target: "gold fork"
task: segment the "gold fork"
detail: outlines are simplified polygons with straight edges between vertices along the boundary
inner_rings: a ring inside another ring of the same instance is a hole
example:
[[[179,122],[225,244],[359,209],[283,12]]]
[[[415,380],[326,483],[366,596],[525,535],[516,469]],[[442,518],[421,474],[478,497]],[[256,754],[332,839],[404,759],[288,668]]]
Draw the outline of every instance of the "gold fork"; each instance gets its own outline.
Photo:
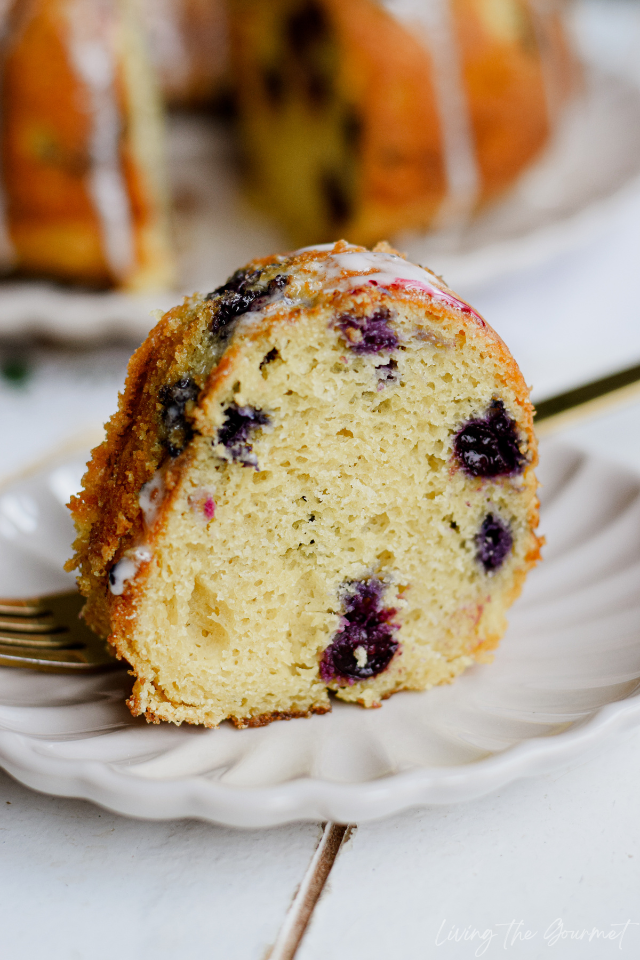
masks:
[[[24,667],[55,673],[93,673],[126,666],[111,654],[106,643],[90,630],[79,616],[84,600],[76,591],[24,600],[0,599],[0,666]],[[603,412],[607,407],[640,397],[640,365],[636,365],[551,398],[538,404],[535,421],[538,434],[544,436],[587,416]]]
[[[85,599],[78,593],[73,591],[28,599],[0,599],[0,666],[24,667],[52,673],[94,673],[125,666],[110,653],[106,642],[95,634],[79,616]]]

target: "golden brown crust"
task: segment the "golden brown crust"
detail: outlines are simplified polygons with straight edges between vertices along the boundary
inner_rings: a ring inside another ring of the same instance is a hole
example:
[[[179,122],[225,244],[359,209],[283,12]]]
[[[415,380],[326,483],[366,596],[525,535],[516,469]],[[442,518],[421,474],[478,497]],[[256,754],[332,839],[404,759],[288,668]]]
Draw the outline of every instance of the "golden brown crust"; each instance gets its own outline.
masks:
[[[123,542],[132,542],[141,531],[142,518],[138,498],[139,490],[150,478],[166,454],[159,440],[157,423],[159,407],[158,394],[162,385],[178,378],[186,362],[190,346],[199,341],[206,318],[197,312],[202,300],[193,296],[165,314],[130,360],[124,393],[120,395],[118,409],[107,424],[105,440],[92,452],[81,493],[71,499],[70,507],[79,535],[74,546],[76,557],[66,568],[80,567],[79,587],[82,593],[91,599],[84,615],[90,625],[102,633],[108,632],[108,602],[111,598],[107,596],[107,572]]]
[[[312,707],[306,711],[276,711],[266,714],[244,718],[229,717],[230,721],[237,729],[262,727],[279,720],[287,720],[303,718],[307,718],[315,714],[325,714],[331,712],[331,705],[326,706],[322,705]]]
[[[331,703],[311,705],[308,710],[278,711],[252,716],[242,717],[230,716],[226,719],[239,729],[263,727],[279,720],[286,720],[308,718],[315,714],[323,715],[332,711]],[[143,715],[148,723],[159,724],[166,721],[167,717],[160,714],[148,707],[144,707],[141,700],[135,692],[126,702],[134,718]],[[211,728],[216,728],[219,724],[215,723],[196,721],[186,718],[182,721],[191,725],[201,725]]]

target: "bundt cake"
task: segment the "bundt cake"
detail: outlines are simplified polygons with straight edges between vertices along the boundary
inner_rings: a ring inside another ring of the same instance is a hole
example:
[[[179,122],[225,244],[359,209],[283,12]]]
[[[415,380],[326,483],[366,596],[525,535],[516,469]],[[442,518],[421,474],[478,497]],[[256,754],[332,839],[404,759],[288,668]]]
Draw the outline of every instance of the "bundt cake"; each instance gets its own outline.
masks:
[[[225,8],[222,0],[142,0],[142,10],[152,60],[157,70],[164,99],[169,106],[196,107],[209,104],[219,95],[224,84],[228,57]]]
[[[128,706],[148,719],[216,725],[227,717],[240,727],[330,710],[330,694],[371,707],[398,690],[421,690],[450,680],[496,646],[506,626],[505,613],[539,554],[535,468],[537,456],[528,391],[516,363],[497,334],[438,278],[381,243],[372,251],[342,242],[252,261],[211,294],[192,296],[164,315],[131,360],[125,391],[101,446],[94,450],[80,493],[70,504],[78,533],[71,569],[79,566],[86,620],[130,663],[137,678]]]
[[[230,0],[230,26],[247,188],[254,201],[286,224],[293,237],[303,243],[332,238],[339,231],[354,242],[370,244],[399,230],[457,223],[505,189],[544,145],[571,86],[574,69],[556,6],[525,0],[270,0]]]
[[[133,289],[159,289],[173,282],[173,268],[168,234],[160,108],[133,0],[12,0],[2,6],[0,60],[0,268],[98,286],[116,285]]]

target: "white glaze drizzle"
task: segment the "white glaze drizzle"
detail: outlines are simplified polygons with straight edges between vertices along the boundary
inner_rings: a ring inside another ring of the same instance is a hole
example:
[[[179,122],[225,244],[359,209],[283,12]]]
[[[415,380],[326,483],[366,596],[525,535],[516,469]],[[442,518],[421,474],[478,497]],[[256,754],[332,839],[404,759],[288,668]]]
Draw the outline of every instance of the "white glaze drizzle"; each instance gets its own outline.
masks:
[[[120,280],[126,278],[134,262],[134,249],[132,216],[127,189],[121,165],[120,150],[121,120],[115,90],[115,64],[108,40],[108,9],[104,16],[100,16],[99,5],[81,0],[68,8],[68,21],[70,37],[70,60],[79,78],[85,86],[91,107],[92,125],[89,144],[90,166],[88,177],[89,188],[101,226],[105,256],[112,273]]]
[[[193,59],[188,48],[187,39],[188,35],[181,21],[181,13],[185,18],[189,17],[174,0],[147,0],[142,5],[145,22],[150,41],[149,50],[156,68],[164,82],[173,90],[179,90],[189,83],[193,69]]]
[[[141,543],[127,551],[123,556],[111,569],[109,575],[109,589],[112,594],[118,596],[124,592],[125,584],[136,576],[142,564],[152,559],[152,551],[146,543]],[[143,514],[145,527],[149,529],[155,522],[165,494],[164,478],[162,470],[157,470],[151,479],[141,487],[138,498],[140,508]]]
[[[292,256],[296,256],[304,253],[314,251],[318,251],[323,252],[331,250],[335,247],[335,242],[330,242],[332,243],[316,244],[304,247],[298,249],[293,252]]]
[[[546,34],[546,30],[550,14],[538,0],[534,0],[528,6],[528,10],[531,17],[540,63],[549,124],[553,125],[557,120],[562,106],[562,84],[561,75],[565,64],[559,61],[554,54],[554,46]]]
[[[450,0],[381,0],[382,6],[392,15],[404,23],[428,46],[433,65],[433,76],[438,112],[440,118],[448,193],[437,216],[441,226],[450,226],[467,221],[478,198],[481,181],[467,95],[463,79],[461,59],[456,38]]]
[[[136,576],[142,564],[151,560],[152,556],[151,552],[148,547],[140,546],[126,553],[111,569],[109,573],[109,589],[112,594],[116,596],[122,595],[125,588],[125,584]]]
[[[239,317],[236,332],[241,333],[256,325],[264,319],[268,315],[279,311],[284,307],[292,307],[302,304],[300,298],[294,298],[286,296],[280,296],[276,293],[264,301],[257,310],[251,310],[243,314]]]
[[[151,479],[141,487],[138,498],[140,508],[144,517],[145,526],[148,528],[152,526],[156,518],[165,495],[164,476],[162,471],[157,470]]]
[[[442,287],[441,283],[435,275],[426,269],[407,261],[399,255],[384,251],[356,250],[334,253],[330,257],[314,261],[314,266],[324,273],[325,281],[330,287],[333,281],[339,289],[344,291],[356,289],[366,284],[372,284],[387,288],[398,286],[421,290],[433,298],[465,313],[471,314],[483,324],[482,318],[466,303]],[[354,276],[344,277],[345,272],[354,272]]]
[[[373,278],[378,282],[378,278],[383,276],[391,282],[398,279],[413,280],[430,283],[434,285],[438,284],[436,276],[425,268],[410,262],[398,255],[384,251],[366,251],[358,251],[332,254],[331,259],[336,265],[338,275],[344,271],[355,272],[361,275],[367,275],[367,281]],[[373,270],[377,272],[372,278],[368,274]]]

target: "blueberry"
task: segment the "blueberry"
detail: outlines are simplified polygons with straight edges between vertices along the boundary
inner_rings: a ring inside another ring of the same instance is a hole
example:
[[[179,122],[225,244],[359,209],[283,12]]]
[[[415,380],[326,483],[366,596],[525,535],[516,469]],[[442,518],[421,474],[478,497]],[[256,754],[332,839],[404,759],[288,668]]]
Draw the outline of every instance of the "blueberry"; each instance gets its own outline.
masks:
[[[333,94],[334,80],[330,57],[331,31],[330,25],[322,5],[315,0],[309,0],[290,15],[285,24],[285,33],[287,43],[294,67],[300,78],[301,84],[312,106],[317,109],[327,104]]]
[[[375,578],[347,584],[343,601],[344,613],[337,633],[331,644],[324,651],[320,664],[320,675],[324,681],[343,680],[350,683],[376,676],[386,669],[400,645],[394,635],[400,626],[392,620],[398,611],[394,608],[382,606],[382,597],[385,587],[383,582]]]
[[[185,415],[186,404],[197,399],[200,387],[191,377],[184,377],[173,384],[163,386],[159,392],[159,398],[162,406],[161,421],[164,428],[164,444],[171,456],[175,457],[181,452],[193,436],[193,429]]]
[[[349,314],[342,315],[335,325],[341,330],[349,348],[356,354],[372,354],[391,351],[397,347],[399,342],[398,337],[389,325],[392,313],[386,308],[380,308],[370,315],[360,317]]]
[[[223,445],[227,450],[231,459],[240,463],[244,466],[258,468],[258,463],[249,439],[250,433],[270,423],[270,417],[261,410],[251,406],[240,407],[232,402],[225,410],[225,421],[218,431],[217,436],[217,442]]]
[[[275,108],[279,108],[282,104],[284,100],[286,92],[286,78],[280,67],[275,65],[271,65],[264,68],[262,72],[262,82],[270,105]]]
[[[335,227],[339,227],[347,223],[353,212],[353,202],[348,190],[342,178],[338,173],[331,171],[325,171],[320,175],[319,190],[326,209],[328,222]]]
[[[316,0],[308,0],[301,7],[290,15],[286,24],[287,39],[292,52],[296,55],[304,56],[319,43],[328,38],[329,34],[329,26],[324,9]]]
[[[398,366],[396,361],[392,358],[387,364],[376,366],[376,370],[378,377],[378,390],[383,389],[386,384],[396,382],[397,378],[397,372]]]
[[[268,296],[272,296],[284,290],[288,284],[289,278],[287,275],[282,274],[278,274],[269,281],[266,291]]]
[[[360,116],[355,109],[350,107],[346,111],[342,122],[344,142],[348,150],[355,152],[359,150],[362,141],[363,127],[363,122]]]
[[[495,572],[503,563],[513,546],[513,537],[507,524],[500,518],[493,514],[489,514],[485,517],[479,532],[476,536],[476,559],[483,567],[486,573]]]
[[[274,347],[265,355],[259,366],[261,370],[262,369],[280,357],[278,349]]]
[[[469,421],[459,431],[454,440],[454,452],[465,472],[471,476],[482,477],[492,477],[522,472],[526,461],[519,448],[519,440],[515,421],[508,416],[501,400],[494,400],[484,418]]]
[[[227,292],[240,292],[257,283],[261,275],[261,270],[251,270],[247,268],[242,268],[235,271],[229,279],[225,283],[208,294],[204,299],[211,300]]]
[[[237,270],[225,284],[208,294],[205,299],[214,303],[214,314],[211,326],[211,332],[220,339],[227,339],[233,328],[233,322],[242,315],[255,307],[259,307],[268,299],[281,293],[287,285],[288,277],[279,273],[266,283],[262,281],[262,270],[250,270],[246,269]]]

